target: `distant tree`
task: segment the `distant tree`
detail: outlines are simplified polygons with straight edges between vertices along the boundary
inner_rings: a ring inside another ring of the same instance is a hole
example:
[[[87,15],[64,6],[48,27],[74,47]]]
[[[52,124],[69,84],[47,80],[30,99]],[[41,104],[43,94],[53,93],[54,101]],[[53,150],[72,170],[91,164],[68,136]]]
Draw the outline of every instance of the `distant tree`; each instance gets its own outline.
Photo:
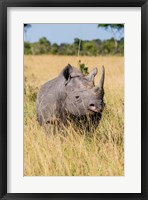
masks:
[[[119,46],[120,54],[124,55],[124,38],[121,38],[120,43],[119,41]]]
[[[31,49],[31,43],[27,42],[24,42],[24,54],[28,55],[26,54],[32,54]]]
[[[29,24],[24,24],[24,33],[26,37],[27,40],[27,30],[32,26]]]
[[[55,54],[53,55],[58,54],[58,51],[59,47],[57,43],[53,43],[51,47],[51,54]]]
[[[51,45],[50,41],[45,37],[43,37],[39,39],[39,43],[45,45]]]
[[[30,27],[32,25],[28,24],[24,24],[24,27]]]
[[[122,35],[123,37],[124,24],[98,24],[98,28],[102,28],[110,32],[111,32],[113,37],[116,50],[117,52],[118,50],[118,45],[119,47],[118,41],[121,37]]]
[[[45,54],[49,54],[51,49],[51,45],[50,41],[48,41],[46,37],[43,37],[38,40],[40,41],[31,44],[31,53],[34,55]]]
[[[107,40],[102,43],[102,48],[103,46],[102,53],[105,54],[115,54],[117,51],[114,44],[114,39],[112,38],[109,40]]]
[[[80,55],[80,51],[82,51],[83,47],[83,41],[81,39],[77,38],[74,39],[74,44],[77,50],[77,55],[79,56]]]
[[[42,54],[48,54],[49,53],[51,48],[51,44],[49,40],[45,37],[41,37],[43,38],[40,38],[36,47],[39,48],[39,52]]]
[[[98,44],[94,41],[88,41],[90,42],[86,41],[83,41],[83,53],[85,53],[87,55],[97,55],[98,49],[99,49]]]
[[[29,28],[32,26],[29,24],[24,24],[24,31],[26,32],[28,29]]]
[[[74,44],[78,46],[79,45],[79,41],[82,40],[78,38],[74,38]]]
[[[101,44],[101,40],[100,39],[91,40],[97,44]],[[89,41],[88,40],[88,42],[89,42]]]

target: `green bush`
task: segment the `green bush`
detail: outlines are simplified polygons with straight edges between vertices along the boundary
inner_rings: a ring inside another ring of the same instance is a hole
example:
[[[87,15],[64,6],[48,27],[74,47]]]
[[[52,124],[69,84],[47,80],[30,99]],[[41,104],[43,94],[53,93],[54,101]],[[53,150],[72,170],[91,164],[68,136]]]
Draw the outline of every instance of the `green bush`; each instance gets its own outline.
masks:
[[[83,62],[82,64],[80,59],[78,63],[79,68],[84,75],[88,75],[89,73],[88,72],[88,68]]]
[[[32,43],[28,42],[24,42],[24,54],[31,54],[35,55],[44,54],[63,55],[82,55],[91,56],[104,55],[111,54],[109,55],[118,54],[123,55],[124,53],[124,38],[123,38],[119,41],[117,41],[117,47],[113,38],[106,40],[102,41],[98,39],[94,40],[82,40],[78,38],[75,38],[73,43],[71,44],[66,43],[62,43],[59,45],[55,43],[51,44],[45,37],[41,37],[38,42]]]

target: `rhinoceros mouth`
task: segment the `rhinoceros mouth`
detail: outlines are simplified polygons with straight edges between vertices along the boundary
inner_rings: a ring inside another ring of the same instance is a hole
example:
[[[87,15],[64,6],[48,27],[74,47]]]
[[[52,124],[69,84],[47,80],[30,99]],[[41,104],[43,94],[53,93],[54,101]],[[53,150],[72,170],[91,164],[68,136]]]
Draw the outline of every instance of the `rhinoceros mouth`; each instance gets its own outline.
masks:
[[[101,111],[100,110],[96,108],[97,109],[91,108],[93,109],[89,108],[87,109],[93,113],[101,113]]]

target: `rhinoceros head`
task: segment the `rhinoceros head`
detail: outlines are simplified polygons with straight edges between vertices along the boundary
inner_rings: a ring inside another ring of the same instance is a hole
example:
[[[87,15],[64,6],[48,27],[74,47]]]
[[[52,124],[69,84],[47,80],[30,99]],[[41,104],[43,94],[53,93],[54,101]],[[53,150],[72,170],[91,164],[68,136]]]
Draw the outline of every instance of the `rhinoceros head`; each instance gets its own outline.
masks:
[[[98,72],[97,68],[93,69],[89,74],[88,76],[84,76],[82,72],[79,70],[75,68],[70,65],[67,65],[62,72],[65,82],[66,99],[65,100],[65,109],[70,113],[77,116],[85,115],[89,114],[92,115],[96,113],[100,113],[103,111],[104,107],[104,103],[103,99],[104,93],[104,88],[103,90],[105,71],[103,66],[102,69],[102,74],[100,80],[100,82],[95,87],[94,82],[94,78]]]

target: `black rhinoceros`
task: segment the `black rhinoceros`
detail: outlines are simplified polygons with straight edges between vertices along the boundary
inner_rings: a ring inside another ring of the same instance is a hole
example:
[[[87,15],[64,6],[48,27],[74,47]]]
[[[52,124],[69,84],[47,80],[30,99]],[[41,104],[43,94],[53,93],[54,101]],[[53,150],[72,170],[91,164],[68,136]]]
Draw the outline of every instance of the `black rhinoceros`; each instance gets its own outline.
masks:
[[[94,78],[98,72],[97,68],[93,69],[88,76],[84,76],[84,75],[79,69],[75,68],[68,64],[57,77],[52,80],[50,80],[43,85],[42,86],[37,96],[37,118],[40,124],[40,125],[53,124],[56,120],[61,122],[66,123],[67,116],[73,116],[73,119],[78,118],[85,118],[87,115],[93,121],[95,126],[97,126],[100,119],[102,115],[102,112],[104,108],[104,103],[103,99],[104,93],[104,87],[103,89],[104,82],[105,70],[102,66],[102,73],[99,84],[95,86],[94,83]]]

